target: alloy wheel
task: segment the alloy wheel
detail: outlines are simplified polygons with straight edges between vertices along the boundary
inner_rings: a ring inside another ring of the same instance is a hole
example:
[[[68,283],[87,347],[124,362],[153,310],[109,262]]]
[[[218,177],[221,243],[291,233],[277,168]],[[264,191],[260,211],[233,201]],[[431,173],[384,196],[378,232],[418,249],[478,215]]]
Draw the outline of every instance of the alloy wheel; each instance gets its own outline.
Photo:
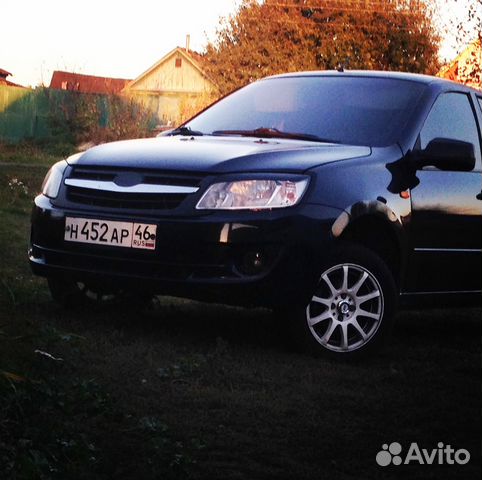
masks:
[[[383,319],[384,307],[383,292],[377,279],[371,272],[362,266],[348,263],[342,263],[334,266],[322,273],[316,291],[306,309],[306,320],[311,333],[317,342],[327,349],[334,352],[350,352],[356,350],[365,345],[374,337]]]

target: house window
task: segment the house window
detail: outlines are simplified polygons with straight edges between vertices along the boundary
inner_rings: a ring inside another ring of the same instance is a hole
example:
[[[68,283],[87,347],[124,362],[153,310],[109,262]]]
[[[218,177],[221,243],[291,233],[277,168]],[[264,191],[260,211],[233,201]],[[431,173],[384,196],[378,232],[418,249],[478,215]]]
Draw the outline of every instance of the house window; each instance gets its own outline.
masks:
[[[175,66],[176,68],[180,68],[182,65],[182,58],[176,58],[175,61]]]

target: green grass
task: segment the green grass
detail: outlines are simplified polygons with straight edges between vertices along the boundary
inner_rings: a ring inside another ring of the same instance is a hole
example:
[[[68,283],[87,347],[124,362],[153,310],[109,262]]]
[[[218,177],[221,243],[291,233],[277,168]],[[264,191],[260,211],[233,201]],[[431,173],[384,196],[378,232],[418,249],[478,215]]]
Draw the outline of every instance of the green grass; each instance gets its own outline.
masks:
[[[480,479],[481,396],[480,387],[480,309],[400,312],[390,346],[377,358],[357,364],[340,364],[293,353],[275,318],[266,310],[247,310],[162,297],[159,309],[146,315],[135,311],[64,311],[51,302],[44,280],[31,276],[26,258],[30,204],[50,161],[39,167],[0,166],[0,371],[20,376],[0,375],[0,479],[161,479],[180,478],[209,479],[407,479]],[[398,441],[406,448],[412,441],[430,450],[440,442],[469,450],[473,458],[466,466],[377,466],[374,457],[384,443]],[[27,187],[27,193],[21,187],[12,200],[8,184],[15,177]],[[53,359],[35,350],[52,354]]]
[[[70,144],[47,143],[43,144],[38,142],[30,141],[25,141],[18,144],[5,144],[0,142],[0,163],[5,163],[17,165],[36,166],[49,166],[61,159],[75,153],[75,147]]]

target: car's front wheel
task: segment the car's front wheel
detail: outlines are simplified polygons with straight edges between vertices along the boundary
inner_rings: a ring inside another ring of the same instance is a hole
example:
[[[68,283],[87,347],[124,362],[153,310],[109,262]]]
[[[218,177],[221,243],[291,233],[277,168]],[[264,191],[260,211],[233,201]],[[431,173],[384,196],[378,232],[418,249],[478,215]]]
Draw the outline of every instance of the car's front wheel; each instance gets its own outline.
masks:
[[[380,348],[390,333],[397,297],[397,291],[393,276],[384,261],[372,251],[362,246],[348,244],[337,248],[322,268],[316,288],[308,304],[304,307],[291,312],[288,324],[299,346],[305,351],[315,354],[323,354],[347,358],[369,353]]]

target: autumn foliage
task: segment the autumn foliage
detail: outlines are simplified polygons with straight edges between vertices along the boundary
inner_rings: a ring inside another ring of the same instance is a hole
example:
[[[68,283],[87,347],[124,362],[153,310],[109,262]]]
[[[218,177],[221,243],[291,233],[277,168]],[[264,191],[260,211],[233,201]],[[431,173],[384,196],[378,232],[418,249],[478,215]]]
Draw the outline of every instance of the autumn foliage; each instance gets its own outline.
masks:
[[[438,37],[426,4],[417,0],[302,0],[242,0],[237,13],[222,22],[214,40],[208,44],[205,55],[207,62],[206,71],[217,84],[221,95],[266,75],[290,71],[332,69],[341,65],[350,69],[372,69],[435,73],[438,67]]]

